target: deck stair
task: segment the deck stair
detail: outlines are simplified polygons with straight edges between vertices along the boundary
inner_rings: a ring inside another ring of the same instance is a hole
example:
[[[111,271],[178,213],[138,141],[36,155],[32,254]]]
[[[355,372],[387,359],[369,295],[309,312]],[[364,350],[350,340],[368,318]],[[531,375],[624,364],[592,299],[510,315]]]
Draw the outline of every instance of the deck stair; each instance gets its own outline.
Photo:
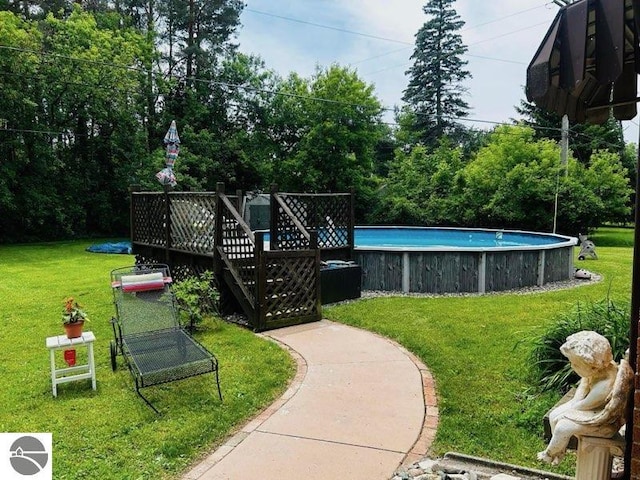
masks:
[[[231,294],[242,309],[254,329],[258,331],[275,328],[293,323],[302,323],[319,320],[321,316],[319,285],[320,254],[317,248],[311,248],[286,251],[272,251],[264,249],[264,234],[252,232],[231,200],[225,195],[223,186],[219,185],[217,193],[217,208],[216,217],[221,228],[216,228],[216,243],[217,270],[225,284],[220,294]],[[309,247],[315,247],[315,236],[303,231],[302,236],[309,235]]]

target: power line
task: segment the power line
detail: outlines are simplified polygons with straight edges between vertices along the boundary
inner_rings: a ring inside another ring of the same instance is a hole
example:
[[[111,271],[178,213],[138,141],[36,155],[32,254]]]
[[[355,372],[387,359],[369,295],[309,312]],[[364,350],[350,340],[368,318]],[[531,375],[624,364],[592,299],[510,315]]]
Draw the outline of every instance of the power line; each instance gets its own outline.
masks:
[[[527,65],[527,63],[513,60],[506,59],[502,59],[494,57],[483,56],[470,54],[467,53],[466,56],[481,59],[494,61],[513,64],[518,65]],[[371,72],[366,73],[365,75],[368,76],[374,75],[382,72],[392,70],[401,67],[405,67],[412,64],[410,62],[404,62],[406,63],[393,65],[388,67]]]
[[[194,78],[180,77],[183,80],[190,80],[205,83],[209,85],[214,85],[223,86],[228,88],[241,89],[271,95],[285,96],[290,98],[334,104],[359,108],[370,108],[370,106],[362,104],[337,100],[298,94],[287,92],[264,89],[244,84],[236,84],[225,82]],[[27,53],[36,54],[42,57],[47,56],[84,63],[95,64],[117,68],[120,68],[139,73],[148,73],[142,69],[110,62],[96,61],[74,57],[67,55],[55,54],[51,52],[43,52],[0,45],[0,50],[5,49]],[[463,117],[442,117],[450,120],[497,125],[513,125],[513,123],[499,122],[488,120]],[[4,128],[5,131],[54,134],[77,135],[72,132],[58,132],[20,129]],[[395,108],[380,105],[379,113],[385,112],[394,112]],[[120,89],[121,93],[142,94],[139,92],[123,89]],[[561,130],[557,128],[530,126],[535,129]],[[107,89],[109,87],[98,85],[82,84],[91,87]],[[30,78],[30,76],[15,74],[10,75],[26,78]],[[153,76],[160,75],[156,72],[152,72]]]
[[[361,104],[346,102],[327,98],[308,96],[286,92],[263,89],[249,85],[243,84],[235,84],[227,82],[183,76],[184,77],[174,77],[186,81],[191,81],[209,85],[214,85],[236,89],[244,89],[266,94],[287,96],[293,98],[318,101],[333,104],[341,104],[346,106],[350,106],[368,108],[369,106]],[[46,55],[73,61],[124,69],[133,72],[147,74],[150,73],[141,68],[118,64],[110,62],[89,60],[50,52],[41,52],[33,50],[0,45],[0,50],[5,49],[44,56]],[[153,77],[162,76],[157,72],[150,72]]]
[[[502,21],[506,19],[514,17],[531,11],[536,10],[542,7],[546,7],[552,3],[550,2],[545,2],[544,4],[533,7],[513,13],[493,20],[484,23],[478,24],[468,27],[462,29],[461,32],[477,28]]]
[[[40,55],[46,55],[69,60],[82,62],[99,66],[109,66],[140,73],[146,73],[146,71],[140,68],[127,65],[117,64],[112,62],[100,61],[85,59],[68,55],[49,52],[40,51],[5,45],[0,45],[0,49],[16,51],[24,53],[30,53]]]
[[[78,134],[72,131],[67,130],[65,131],[38,130],[32,129],[23,129],[7,127],[0,128],[0,132],[7,131],[5,132],[24,133],[44,134],[50,136],[58,136],[81,137],[86,137],[86,134]]]
[[[365,33],[324,24],[320,24],[282,15],[247,8],[244,10],[250,12],[283,20],[341,32],[344,33],[396,43],[405,45],[409,48],[415,46],[414,42],[409,42]],[[550,5],[550,1],[546,3],[510,14],[487,22],[462,29],[461,32],[470,30],[510,18]],[[541,23],[522,28],[516,31],[506,33],[489,39],[481,40],[470,45],[471,46],[481,43],[494,40],[542,25],[548,22],[541,22]],[[386,56],[406,49],[402,48],[384,54],[366,58],[355,62],[351,62],[350,65],[354,65]],[[484,59],[513,63],[513,61],[498,59],[490,57],[484,57]]]
[[[318,28],[322,28],[349,34],[354,35],[401,44],[413,46],[413,42],[409,42],[360,32],[327,25],[320,24],[275,14],[256,10],[248,8],[244,10],[254,13],[270,17],[277,18],[288,21],[313,26]]]
[[[470,54],[467,53],[466,55],[473,58],[483,59],[488,60],[506,63],[508,63],[520,65],[529,65],[526,63],[513,60],[496,58],[494,57],[483,56]]]
[[[366,58],[362,60],[355,62],[350,62],[349,65],[355,65],[380,58],[396,53],[407,50],[407,49],[411,47],[404,47],[397,49],[381,54]]]
[[[483,43],[503,38],[512,35],[520,33],[523,31],[532,29],[542,25],[548,25],[547,21],[542,22],[526,27],[520,28],[520,29],[505,33],[498,36],[478,41],[468,45],[468,47],[474,46]]]
[[[250,8],[246,8],[243,10],[261,15],[297,23],[313,26],[319,28],[327,29],[353,35],[407,45],[412,47],[415,43],[366,33],[319,23],[313,22],[278,14],[258,10]],[[479,24],[463,28],[461,32],[467,31],[501,21],[547,6],[551,3],[546,1],[544,4],[522,10]],[[526,27],[526,29],[533,27]]]

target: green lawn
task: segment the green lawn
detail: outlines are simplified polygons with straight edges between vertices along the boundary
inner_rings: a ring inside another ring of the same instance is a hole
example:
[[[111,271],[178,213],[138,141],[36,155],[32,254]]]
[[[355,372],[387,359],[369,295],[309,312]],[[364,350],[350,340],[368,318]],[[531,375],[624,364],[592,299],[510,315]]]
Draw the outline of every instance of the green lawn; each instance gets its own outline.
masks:
[[[109,320],[113,312],[109,275],[110,269],[133,264],[133,256],[85,253],[88,241],[20,246],[0,246],[0,320],[3,331],[0,358],[3,373],[0,377],[0,432],[53,432],[54,479],[143,479],[176,478],[195,460],[212,449],[238,427],[281,394],[294,372],[293,362],[287,353],[273,343],[256,336],[250,331],[221,322],[209,321],[195,337],[216,354],[220,363],[220,378],[224,400],[222,404],[218,400],[213,376],[207,375],[144,390],[145,394],[163,414],[159,417],[136,395],[130,375],[119,358],[120,369],[114,374],[110,366],[109,343],[113,336]],[[88,380],[59,386],[58,397],[54,399],[51,392],[48,351],[45,347],[45,337],[62,334],[61,316],[63,299],[68,296],[76,297],[90,316],[90,323],[84,326],[96,334],[97,391],[92,391]]]
[[[203,376],[145,390],[164,415],[158,416],[136,396],[129,373],[123,368],[111,373],[108,346],[112,336],[109,320],[113,312],[109,278],[110,269],[134,263],[131,256],[85,253],[87,241],[23,246],[0,246],[0,319],[3,328],[0,387],[0,432],[53,432],[54,444],[54,475],[56,479],[176,478],[196,459],[207,452],[283,391],[293,372],[293,361],[279,347],[236,326],[210,321],[196,335],[220,360],[224,403],[218,403],[212,376]],[[436,377],[441,420],[432,453],[455,451],[536,467],[535,454],[545,446],[540,436],[543,414],[558,398],[552,395],[530,398],[524,373],[527,343],[521,341],[552,320],[555,313],[569,309],[579,301],[599,300],[608,296],[621,303],[629,302],[633,230],[602,229],[593,237],[600,258],[575,264],[603,275],[605,280],[574,289],[523,295],[511,294],[432,298],[402,297],[367,299],[324,309],[325,317],[381,333],[399,342],[423,359]],[[63,333],[60,318],[63,298],[70,295],[76,296],[92,317],[88,327],[97,335],[96,352],[98,391],[92,391],[87,381],[61,385],[56,400],[51,395],[46,337]],[[571,471],[566,460],[559,471]]]
[[[525,376],[528,345],[524,340],[550,321],[556,313],[569,309],[579,301],[586,302],[610,297],[627,306],[630,300],[630,292],[633,230],[602,229],[590,238],[596,243],[599,260],[575,261],[577,266],[604,275],[603,281],[571,289],[531,294],[495,294],[480,296],[429,298],[409,297],[390,297],[369,299],[325,308],[324,317],[377,332],[399,342],[422,359],[435,376],[439,402],[440,422],[433,450],[435,455],[453,451],[524,465],[541,467],[535,460],[535,453],[545,448],[541,437],[543,413],[559,398],[553,395],[532,398],[527,392],[529,385]],[[566,460],[559,470],[567,471],[572,468]]]

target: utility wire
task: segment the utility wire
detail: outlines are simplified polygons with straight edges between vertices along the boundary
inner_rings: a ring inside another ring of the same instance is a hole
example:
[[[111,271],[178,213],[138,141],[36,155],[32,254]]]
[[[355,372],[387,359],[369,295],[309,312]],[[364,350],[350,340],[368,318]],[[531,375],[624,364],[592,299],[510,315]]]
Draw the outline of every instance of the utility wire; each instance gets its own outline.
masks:
[[[28,129],[24,129],[5,127],[0,127],[0,132],[30,133],[39,134],[44,134],[50,136],[55,136],[84,137],[89,136],[85,134],[78,134],[72,131],[60,131],[42,130]]]
[[[181,77],[180,80],[189,80],[236,89],[242,89],[270,95],[277,95],[304,100],[315,101],[359,108],[370,108],[370,106],[362,104],[337,100],[279,91],[269,90],[248,85],[194,78]],[[0,50],[4,49],[8,50],[40,55],[42,57],[48,56],[82,63],[95,64],[128,70],[129,71],[141,73],[148,73],[140,68],[108,62],[84,59],[71,56],[14,47],[0,45]],[[512,123],[462,117],[442,117],[449,120],[465,122],[482,123],[496,125],[514,125]],[[0,130],[17,132],[73,135],[77,135],[71,131],[61,132],[57,132],[21,129],[5,128]],[[390,107],[380,106],[380,113],[385,112],[394,112],[396,107]],[[542,127],[532,126],[533,129],[554,130],[559,131],[559,128]],[[108,86],[85,84],[81,85],[97,88],[110,89]],[[120,89],[122,92],[126,92],[138,95],[140,92]],[[5,72],[0,72],[6,75],[19,76],[21,75]],[[160,75],[156,72],[151,73],[155,76]],[[24,79],[30,76],[22,75]],[[392,125],[394,123],[386,123]]]
[[[244,10],[257,14],[276,18],[288,21],[341,32],[359,36],[381,40],[408,46],[384,54],[366,58],[355,62],[349,64],[354,65],[386,56],[414,46],[414,42],[409,42],[401,40],[369,34],[352,30],[336,27],[329,25],[316,23],[282,15],[247,8]],[[494,23],[538,9],[542,7],[547,7],[551,2],[546,3],[510,14],[487,22],[462,29],[461,32],[470,30]],[[497,39],[539,26],[548,22],[541,22],[541,23],[527,27],[489,39],[482,40],[473,44],[469,45],[470,46]],[[484,57],[484,59],[512,63],[516,63],[512,61],[488,57]]]
[[[365,62],[378,59],[389,55],[403,51],[405,51],[411,47],[403,47],[398,49],[397,49],[381,54],[380,54],[370,57],[364,59],[356,62],[350,62],[349,65],[353,66],[361,63],[365,63]]]
[[[481,59],[495,61],[512,64],[519,65],[529,65],[526,63],[513,60],[484,56],[469,54],[467,52],[466,56]],[[364,74],[363,75],[368,77],[380,73],[402,67],[405,67],[411,65],[411,62],[406,62],[402,64],[398,64],[387,67]]]
[[[544,4],[533,7],[516,12],[496,19],[464,28],[460,31],[465,31],[477,28],[491,24],[526,13],[531,11],[536,10],[542,7],[547,7],[553,2],[545,2]]]
[[[498,36],[480,40],[468,45],[468,47],[474,46],[483,43],[503,38],[505,37],[523,32],[523,31],[532,29],[542,25],[548,25],[547,21],[541,22],[536,24],[525,27],[499,35]]]
[[[386,41],[410,46],[414,46],[414,42],[410,42],[387,37],[379,36],[338,27],[308,21],[283,15],[258,10],[250,8],[246,8],[243,10],[261,15],[288,21],[336,31],[343,33]],[[547,6],[552,2],[546,2],[543,4],[522,10],[479,24],[463,28],[460,32],[471,30],[510,18]]]
[[[257,10],[248,8],[244,10],[261,15],[280,19],[292,22],[298,23],[345,33],[384,41],[412,46],[414,42],[410,42],[369,34],[341,28],[302,20]]]
[[[326,103],[357,107],[370,108],[367,105],[319,97],[303,95],[287,92],[276,91],[264,89],[245,84],[236,84],[228,82],[218,81],[193,77],[180,77],[174,76],[174,78],[186,81],[190,81],[210,85],[214,85],[236,89],[243,89],[268,94],[285,96],[293,98],[318,101]],[[133,72],[144,74],[150,73],[141,68],[102,61],[97,61],[47,52],[40,52],[32,50],[0,45],[0,50],[5,49],[26,53],[37,54],[43,56],[47,55],[72,61],[124,69]],[[157,72],[151,72],[152,76],[157,77],[163,75]]]
[[[506,63],[521,65],[528,65],[528,63],[513,60],[503,59],[492,57],[484,56],[469,54],[467,52],[466,56],[474,58],[501,62]]]

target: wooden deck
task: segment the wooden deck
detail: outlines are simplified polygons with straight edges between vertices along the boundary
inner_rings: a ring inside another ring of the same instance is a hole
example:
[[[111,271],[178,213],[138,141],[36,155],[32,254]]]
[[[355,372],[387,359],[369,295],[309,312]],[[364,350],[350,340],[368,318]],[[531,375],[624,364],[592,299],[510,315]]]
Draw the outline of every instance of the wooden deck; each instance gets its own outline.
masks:
[[[220,292],[222,310],[242,312],[246,315],[251,326],[258,331],[321,319],[320,282],[320,258],[349,259],[353,249],[353,194],[308,194],[278,193],[274,187],[271,193],[270,249],[265,250],[262,236],[251,231],[242,216],[243,197],[240,191],[233,196],[224,194],[224,185],[219,184],[217,192],[131,192],[131,235],[132,247],[138,263],[160,262],[169,264],[177,281],[210,270],[216,273],[216,286]],[[319,237],[323,245],[319,249]]]

